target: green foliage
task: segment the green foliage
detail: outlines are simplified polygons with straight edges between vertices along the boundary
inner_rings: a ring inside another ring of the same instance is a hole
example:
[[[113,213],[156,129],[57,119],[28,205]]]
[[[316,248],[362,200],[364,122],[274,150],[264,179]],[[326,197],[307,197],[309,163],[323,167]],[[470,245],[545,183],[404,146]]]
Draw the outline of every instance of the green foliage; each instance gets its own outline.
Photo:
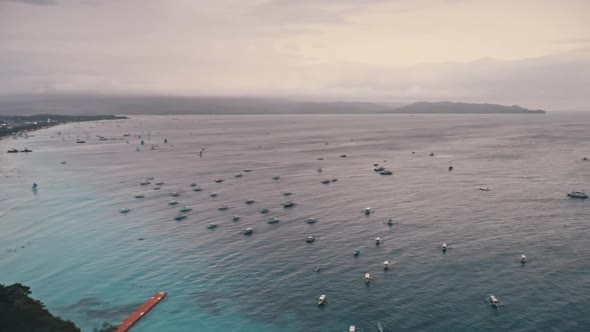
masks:
[[[117,326],[113,325],[112,324],[108,322],[104,322],[100,328],[94,328],[92,332],[114,332],[117,330]]]
[[[82,332],[73,322],[64,320],[54,316],[47,310],[42,302],[35,300],[29,296],[31,293],[30,288],[18,283],[8,286],[0,284],[0,330],[3,332]]]

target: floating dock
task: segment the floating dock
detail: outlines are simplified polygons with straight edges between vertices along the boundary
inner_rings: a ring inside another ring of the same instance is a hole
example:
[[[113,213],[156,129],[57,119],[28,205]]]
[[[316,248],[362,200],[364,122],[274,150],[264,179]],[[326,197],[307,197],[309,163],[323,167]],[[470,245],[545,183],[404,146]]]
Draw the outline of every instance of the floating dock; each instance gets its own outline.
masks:
[[[125,319],[117,328],[116,332],[125,332],[129,330],[136,323],[148,312],[152,309],[163,299],[168,295],[164,292],[157,292],[151,297],[134,312]]]

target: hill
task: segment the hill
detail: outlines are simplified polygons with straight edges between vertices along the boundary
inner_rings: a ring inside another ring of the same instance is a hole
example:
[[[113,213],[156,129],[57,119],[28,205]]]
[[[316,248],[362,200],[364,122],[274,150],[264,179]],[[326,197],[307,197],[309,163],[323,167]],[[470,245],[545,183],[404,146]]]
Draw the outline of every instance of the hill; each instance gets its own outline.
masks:
[[[418,102],[393,109],[384,113],[405,114],[545,114],[545,110],[530,110],[516,105],[510,106],[506,106],[494,104],[487,104],[465,103],[444,101],[442,102]]]

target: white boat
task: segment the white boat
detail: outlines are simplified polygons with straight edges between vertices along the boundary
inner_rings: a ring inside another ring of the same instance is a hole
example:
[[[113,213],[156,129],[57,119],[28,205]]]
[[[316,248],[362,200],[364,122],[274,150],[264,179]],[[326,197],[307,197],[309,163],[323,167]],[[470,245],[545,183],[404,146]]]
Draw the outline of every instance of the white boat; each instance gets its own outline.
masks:
[[[242,232],[247,235],[249,234],[252,234],[253,233],[253,229],[251,228],[247,228]]]
[[[268,221],[269,224],[274,224],[279,222],[280,220],[277,218],[275,217]]]
[[[150,181],[146,180],[143,181],[139,184],[142,185],[149,185],[150,183]]]
[[[385,170],[385,167],[381,166],[377,167],[375,167],[374,170],[376,172],[381,172]]]
[[[260,210],[260,213],[265,214],[269,212],[269,210],[265,208],[264,208]]]
[[[309,224],[312,224],[317,222],[317,219],[315,218],[309,218],[305,221]]]
[[[372,213],[372,211],[370,207],[366,207],[368,208],[365,208],[364,213],[366,215],[368,215]]]
[[[572,198],[576,198],[587,199],[588,197],[588,196],[585,192],[573,191],[567,194],[567,195]]]
[[[372,278],[370,274],[368,273],[366,273],[363,278],[363,281],[364,279],[365,283],[369,283],[370,282]]]
[[[178,202],[174,200],[173,200],[169,202],[168,205],[172,205],[170,206],[178,204]]]
[[[360,252],[360,248],[359,250],[358,248],[354,250],[354,255],[357,256],[359,255],[361,251]]]
[[[189,208],[191,207],[185,206],[184,207],[180,209],[180,212],[184,213],[189,212],[193,209]]]
[[[376,245],[379,245],[381,241],[380,237],[377,237],[375,240]]]
[[[327,300],[326,295],[322,294],[318,299],[318,305],[322,305],[325,304]]]
[[[528,261],[528,257],[527,259],[526,255],[522,254],[520,260],[521,263],[523,264],[527,262]]]
[[[447,250],[448,247],[446,243],[443,243],[442,246],[442,250],[443,252]]]
[[[240,219],[240,217],[236,215],[235,214],[232,218],[233,221],[239,221]]]
[[[356,332],[356,329],[354,325],[351,325],[349,328],[349,332]]]
[[[306,238],[306,242],[310,243],[315,241],[315,237],[313,236],[309,236]]]
[[[384,330],[382,325],[378,320],[377,325],[377,329],[379,332],[383,332]]]
[[[127,208],[122,208],[121,210],[120,208],[120,213],[127,213],[131,210]]]
[[[492,305],[496,307],[498,307],[500,304],[499,300],[493,295],[490,295],[489,300]]]
[[[384,269],[387,270],[388,270],[390,265],[389,262],[390,261],[384,261],[383,266]]]
[[[213,223],[210,224],[206,227],[209,229],[213,229],[217,227],[217,224]]]

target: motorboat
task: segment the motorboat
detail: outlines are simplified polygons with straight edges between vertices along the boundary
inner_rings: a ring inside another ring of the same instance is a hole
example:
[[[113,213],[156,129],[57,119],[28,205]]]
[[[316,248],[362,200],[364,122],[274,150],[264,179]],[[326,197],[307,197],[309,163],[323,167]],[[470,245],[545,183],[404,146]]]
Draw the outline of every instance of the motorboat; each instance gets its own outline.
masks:
[[[186,218],[186,215],[180,214],[177,215],[173,218],[178,221],[182,220]]]
[[[37,190],[38,186],[38,184],[34,182],[33,182],[32,186],[32,190],[35,191]]]
[[[391,217],[389,220],[388,218],[387,224],[390,226],[392,226],[394,223],[393,219]]]
[[[388,270],[390,266],[389,261],[384,261],[383,266],[384,269],[387,270]]]
[[[433,155],[434,157],[434,153],[430,153],[431,158]]]
[[[17,153],[20,151],[14,148],[9,150],[6,152],[11,153]]]
[[[174,206],[172,205],[176,205],[179,203],[175,200],[171,200],[173,201],[168,202],[168,205]]]
[[[566,195],[572,198],[576,198],[587,199],[588,197],[588,196],[585,192],[573,191],[569,193]]]
[[[293,207],[296,205],[295,203],[291,201],[288,201],[284,203],[283,206],[284,208],[288,208]]]
[[[329,184],[331,181],[328,179],[326,179],[321,182],[321,183],[325,184]]]
[[[269,210],[265,208],[264,208],[260,210],[260,213],[265,214],[269,212]]]
[[[331,182],[336,182],[339,180],[337,178],[333,178],[332,180],[331,178]]]
[[[494,307],[498,307],[500,304],[499,300],[493,295],[490,295],[489,297],[489,301]]]
[[[368,273],[366,273],[363,278],[364,282],[368,284],[372,279],[371,275]]]
[[[372,211],[370,207],[366,207],[368,208],[365,208],[364,213],[366,215],[368,215],[372,213]]]
[[[251,228],[246,228],[243,232],[243,234],[248,235],[248,234],[252,234],[253,233],[253,229]]]
[[[200,188],[196,187],[192,189],[194,192],[198,192],[202,191],[202,188]]]
[[[162,188],[158,186],[155,187],[151,189],[155,190],[159,190]]]
[[[142,185],[149,185],[150,183],[150,181],[146,180],[143,181],[139,184]]]
[[[349,328],[349,332],[356,332],[356,329],[354,325],[351,325]]]
[[[380,237],[378,237],[375,239],[375,243],[376,245],[380,245],[381,240]]]
[[[277,218],[275,217],[268,221],[269,224],[275,224],[279,222],[280,220]]]
[[[321,270],[321,266],[319,263],[314,270],[316,271],[314,272],[319,272]]]
[[[85,140],[77,139],[76,142],[77,143],[79,144],[86,143]]]
[[[373,170],[376,172],[381,172],[385,170],[385,167],[381,166],[377,167],[376,166]]]
[[[377,324],[377,329],[379,332],[383,332],[384,330],[384,329],[381,323],[378,321]]]
[[[380,171],[379,174],[382,175],[392,175],[393,173],[392,171],[388,170],[382,170],[384,171]]]
[[[145,198],[145,195],[141,194],[137,194],[136,196],[135,194],[135,198],[139,199],[144,198]]]
[[[27,148],[24,149],[19,152],[21,152],[26,153],[31,152],[33,151]]]
[[[68,163],[66,161],[62,161],[60,164],[64,165]]]
[[[529,259],[525,256],[527,255],[521,254],[520,262],[523,264],[525,264],[528,260]]]
[[[318,299],[318,305],[322,305],[326,303],[327,299],[326,300],[326,295],[324,295],[322,294]]]
[[[322,157],[320,157],[315,160],[321,161],[325,159]]]
[[[360,254],[361,250],[357,248],[357,249],[354,250],[354,256],[358,256]]]
[[[313,236],[309,236],[306,238],[306,242],[310,243],[315,241],[315,237]]]
[[[238,174],[234,175],[234,177],[239,178],[243,176],[243,174]]]
[[[192,183],[188,186],[192,187],[196,187],[198,185],[196,183]]]
[[[275,176],[271,179],[275,180],[279,180],[280,178],[280,176]]]
[[[315,218],[309,218],[305,221],[309,224],[313,224],[317,222],[317,219]]]
[[[160,186],[164,185],[166,183],[162,182],[158,182],[156,183],[155,184],[155,185]]]
[[[213,181],[217,182],[215,183],[220,183],[224,181],[225,180],[220,178]]]
[[[283,195],[286,196],[290,196],[294,193],[290,192],[284,192]]]
[[[177,197],[181,195],[177,192],[172,192],[170,195],[173,197]]]
[[[255,200],[251,199],[249,199],[244,202],[247,204],[251,204],[255,203]]]
[[[190,207],[186,206],[185,206],[181,208],[180,211],[180,212],[184,213],[192,211],[192,209]]]
[[[445,252],[446,251],[448,247],[446,243],[443,243],[442,246],[442,251]]]
[[[218,210],[220,211],[224,211],[229,209],[229,207],[223,205],[219,207]]]
[[[217,227],[217,224],[213,223],[210,224],[206,227],[209,229],[213,229]]]
[[[247,172],[251,172],[251,170],[249,169],[245,169],[242,171]]]
[[[478,190],[483,191],[490,191],[492,190],[488,187],[478,187]]]
[[[375,167],[380,166],[378,165],[380,164],[376,163],[372,165]]]
[[[131,210],[130,209],[125,207],[125,208],[120,209],[120,211],[118,212],[123,213],[127,213]]]
[[[235,214],[232,218],[232,221],[239,221],[240,219],[240,217],[236,215]]]
[[[218,193],[214,192],[210,194],[210,197],[217,197],[218,195]]]
[[[340,155],[341,158],[345,158],[348,156],[345,154]]]

